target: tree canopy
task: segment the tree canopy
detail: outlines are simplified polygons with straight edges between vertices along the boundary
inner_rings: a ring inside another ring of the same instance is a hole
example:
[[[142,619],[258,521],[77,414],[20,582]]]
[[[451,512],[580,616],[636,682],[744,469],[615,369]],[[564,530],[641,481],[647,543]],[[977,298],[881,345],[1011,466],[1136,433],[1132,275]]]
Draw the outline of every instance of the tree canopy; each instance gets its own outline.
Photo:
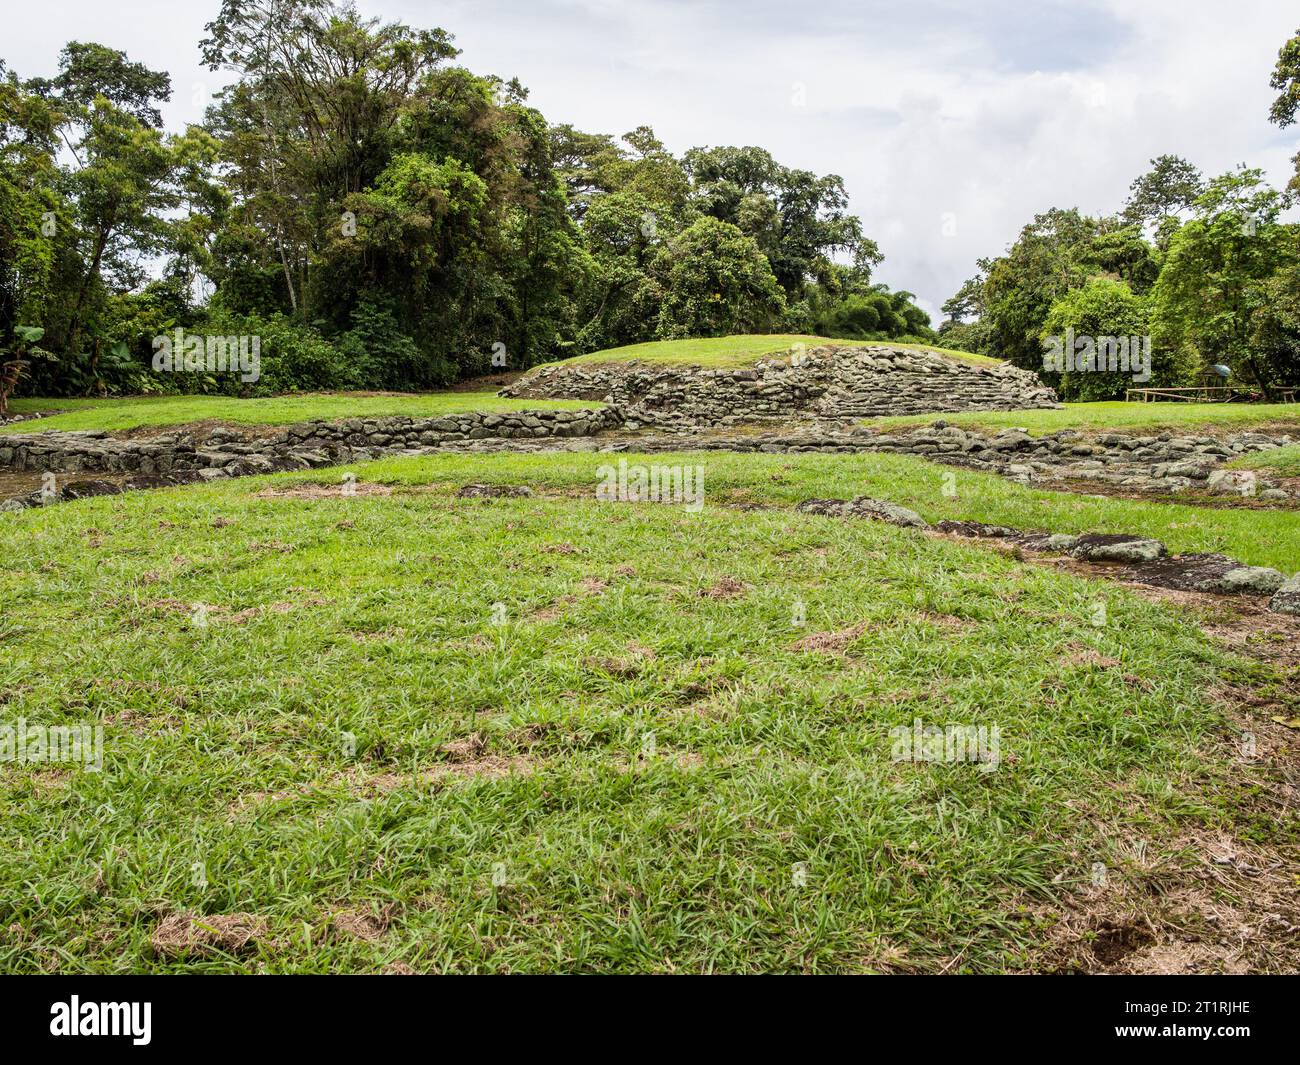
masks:
[[[616,137],[548,123],[518,82],[466,70],[449,31],[381,21],[333,0],[222,0],[198,47],[205,65],[233,77],[200,124],[176,134],[163,129],[161,107],[171,96],[170,78],[96,42],[70,42],[54,76],[24,78],[0,69],[0,351],[32,350],[31,329],[42,331],[29,387],[47,392],[245,389],[253,385],[198,375],[156,375],[149,370],[150,337],[174,329],[264,337],[262,391],[324,387],[429,388],[502,365],[517,369],[568,354],[658,338],[818,328],[836,335],[932,338],[928,319],[906,293],[884,293],[869,278],[882,253],[850,211],[843,179],[781,164],[760,147],[696,147],[677,157],[645,124]]]

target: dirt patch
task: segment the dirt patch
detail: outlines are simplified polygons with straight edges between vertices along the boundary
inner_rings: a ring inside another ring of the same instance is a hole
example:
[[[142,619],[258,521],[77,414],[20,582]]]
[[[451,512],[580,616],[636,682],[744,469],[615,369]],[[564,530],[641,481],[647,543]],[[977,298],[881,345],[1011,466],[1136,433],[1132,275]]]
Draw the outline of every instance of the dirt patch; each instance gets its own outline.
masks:
[[[700,590],[699,596],[716,600],[726,600],[733,599],[743,596],[748,589],[747,585],[729,576],[723,576],[708,588]]]
[[[536,609],[528,616],[535,621],[545,621],[556,620],[564,615],[566,607],[572,606],[578,600],[573,596],[564,596],[559,600],[547,606]]]
[[[1029,553],[1068,554],[1072,560],[1090,567],[1080,573],[1179,591],[1212,593],[1228,597],[1270,597],[1281,584],[1285,576],[1267,567],[1250,566],[1218,553],[1187,553],[1170,556],[1161,542],[1128,534],[1087,534],[1079,536],[1023,530],[968,521],[940,521],[933,529],[942,536],[990,540],[1000,550],[1022,561]]]
[[[581,662],[584,669],[596,672],[602,672],[617,679],[632,679],[641,675],[643,662],[639,659],[629,658],[603,657],[584,657]]]
[[[358,643],[386,642],[405,638],[407,632],[403,629],[385,629],[376,631],[353,631],[349,633],[350,637]]]
[[[498,779],[513,776],[528,776],[534,771],[534,761],[526,756],[505,757],[489,755],[483,757],[465,761],[447,763],[435,766],[425,771],[425,778],[435,781],[444,781],[458,778],[462,779],[479,778]]]
[[[465,738],[444,744],[440,748],[440,752],[452,763],[457,764],[470,762],[481,756],[486,749],[487,744],[483,736],[476,732]]]
[[[364,909],[347,909],[339,910],[330,915],[328,922],[328,932],[338,938],[361,940],[367,942],[373,942],[383,937],[387,932],[396,907],[389,905],[376,912]]]
[[[391,496],[394,489],[388,485],[357,482],[345,484],[305,484],[281,488],[269,487],[252,494],[255,499],[306,499],[310,500],[331,499],[346,499],[361,496]]]
[[[822,632],[810,634],[791,646],[791,650],[799,652],[843,653],[849,645],[864,634],[869,627],[865,622],[847,629],[831,632]]]
[[[1120,660],[1115,658],[1103,655],[1092,649],[1081,650],[1059,659],[1059,665],[1066,668],[1095,668],[1104,669],[1115,668],[1121,665]]]
[[[1239,567],[1239,563],[1223,555],[1210,553],[1195,553],[1167,557],[1148,564],[1130,574],[1132,578],[1143,583],[1170,589],[1192,591],[1205,582],[1220,579],[1228,572]]]
[[[276,602],[265,608],[261,607],[252,607],[233,613],[224,619],[230,624],[242,624],[261,616],[265,613],[283,614],[295,610],[297,605],[287,602]]]
[[[1291,881],[1294,870],[1278,853],[1244,847],[1239,841],[1210,831],[1175,842],[1176,854],[1151,861],[1138,855],[1127,868],[1107,871],[1103,885],[1079,890],[1066,896],[1058,908],[1040,912],[1050,923],[1036,971],[1129,974],[1229,974],[1293,972],[1300,957],[1300,911]]]
[[[532,489],[523,485],[501,485],[473,483],[461,487],[456,494],[459,498],[478,498],[482,499],[503,498],[532,497],[534,493]]]
[[[175,913],[164,918],[150,937],[151,946],[157,955],[164,958],[180,958],[213,953],[238,954],[265,933],[265,919],[248,913],[200,916],[189,913]]]

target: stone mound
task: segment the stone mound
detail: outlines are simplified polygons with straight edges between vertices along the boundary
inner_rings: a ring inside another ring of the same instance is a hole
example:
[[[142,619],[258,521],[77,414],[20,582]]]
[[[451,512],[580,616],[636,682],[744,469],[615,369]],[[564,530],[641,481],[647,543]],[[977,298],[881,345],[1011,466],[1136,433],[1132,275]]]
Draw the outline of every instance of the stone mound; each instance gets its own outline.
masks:
[[[1057,395],[1033,373],[1005,364],[973,364],[933,351],[881,346],[823,345],[791,359],[766,359],[744,369],[718,369],[639,362],[617,363],[569,362],[540,367],[500,391],[501,396],[519,398],[565,398],[602,401],[620,408],[629,420],[662,426],[701,426],[797,416],[844,418],[987,410],[1012,410],[1057,407]]]

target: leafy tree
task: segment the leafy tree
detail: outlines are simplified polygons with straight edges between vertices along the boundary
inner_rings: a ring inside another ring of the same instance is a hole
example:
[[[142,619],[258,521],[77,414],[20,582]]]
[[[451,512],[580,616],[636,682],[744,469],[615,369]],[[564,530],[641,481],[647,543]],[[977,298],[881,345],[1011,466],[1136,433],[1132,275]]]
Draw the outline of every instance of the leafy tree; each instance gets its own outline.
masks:
[[[1100,223],[1073,210],[1054,209],[1039,215],[1023,231],[1005,255],[989,263],[983,295],[992,351],[1025,369],[1041,369],[1040,333],[1051,305],[1071,290],[1082,286],[1093,271],[1080,261],[1079,252],[1101,231]]]
[[[1280,386],[1300,386],[1300,263],[1294,263],[1279,271],[1262,285],[1262,296],[1252,315],[1251,346],[1257,360],[1265,367],[1270,379]]]
[[[707,216],[696,221],[659,252],[654,266],[664,293],[658,324],[658,336],[665,339],[771,331],[785,309],[785,298],[767,260],[754,240],[734,225]]]
[[[1278,221],[1284,203],[1281,194],[1263,184],[1261,170],[1243,169],[1215,178],[1194,205],[1195,215],[1173,238],[1164,267],[1153,290],[1153,322],[1156,344],[1192,353],[1200,363],[1223,362],[1269,393],[1278,377],[1259,341],[1259,314],[1267,305],[1279,274],[1292,270],[1300,253],[1300,239],[1295,228]]]
[[[1096,276],[1080,288],[1072,290],[1054,303],[1048,313],[1040,339],[1046,344],[1051,337],[1063,348],[1066,337],[1087,338],[1090,343],[1086,355],[1096,359],[1091,369],[1079,367],[1083,353],[1070,350],[1079,360],[1073,369],[1068,367],[1059,375],[1056,386],[1062,398],[1071,401],[1095,401],[1123,398],[1124,389],[1145,383],[1137,380],[1149,341],[1149,308],[1146,300],[1133,292],[1126,282]],[[1121,340],[1130,368],[1128,372],[1103,371],[1101,367],[1109,365],[1108,352],[1095,343],[1103,338]],[[1179,371],[1170,359],[1156,360],[1153,348],[1149,353],[1152,359],[1150,384],[1154,386],[1178,381]],[[1139,370],[1131,369],[1137,363]]]
[[[42,320],[44,309],[56,298],[59,265],[66,257],[70,230],[69,207],[60,189],[61,172],[56,162],[59,127],[66,119],[50,100],[30,90],[0,64],[0,347],[13,347],[18,325]]]
[[[1180,156],[1165,154],[1151,160],[1151,169],[1132,183],[1129,198],[1122,213],[1125,224],[1135,226],[1160,225],[1167,219],[1189,209],[1205,188],[1200,170]]]
[[[1270,80],[1271,87],[1281,91],[1270,110],[1270,119],[1280,127],[1284,128],[1294,123],[1300,110],[1300,29],[1297,34],[1284,43],[1279,52],[1278,60]],[[1300,152],[1295,156],[1296,174],[1289,187],[1300,193]]]
[[[910,297],[870,282],[881,253],[848,210],[842,179],[781,165],[760,148],[700,148],[678,159],[647,125],[616,138],[547,124],[521,84],[451,66],[457,53],[449,33],[363,17],[351,4],[325,0],[223,0],[199,47],[205,64],[235,76],[199,125],[175,136],[162,129],[161,106],[172,93],[168,76],[95,42],[69,42],[54,76],[23,81],[0,66],[0,351],[37,355],[28,333],[38,329],[51,360],[21,358],[32,387],[52,393],[103,390],[241,390],[247,386],[199,374],[152,374],[150,337],[175,327],[264,336],[266,369],[257,389],[321,386],[430,387],[504,364],[517,369],[560,354],[662,336],[820,326],[839,335],[925,335],[929,322]]]
[[[831,271],[833,253],[852,255],[859,267],[868,268],[881,260],[877,246],[863,236],[860,219],[847,213],[847,198],[842,179],[836,175],[817,176],[810,171],[786,168],[777,163],[767,151],[754,147],[694,148],[685,155],[684,165],[693,182],[692,205],[701,212],[733,224],[752,237],[770,261],[773,271],[788,297],[798,297],[810,283],[825,282]]]

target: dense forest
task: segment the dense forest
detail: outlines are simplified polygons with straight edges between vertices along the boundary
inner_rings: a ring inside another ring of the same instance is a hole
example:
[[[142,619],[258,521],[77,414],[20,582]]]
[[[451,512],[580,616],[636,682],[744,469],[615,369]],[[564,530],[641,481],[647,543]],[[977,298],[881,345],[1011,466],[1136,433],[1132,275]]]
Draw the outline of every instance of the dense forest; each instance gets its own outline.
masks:
[[[1300,378],[1300,229],[1280,220],[1289,197],[1246,168],[1207,181],[1180,157],[1160,156],[1118,215],[1093,219],[1072,208],[1039,214],[1002,257],[988,260],[948,303],[938,335],[910,295],[871,281],[883,254],[850,212],[842,178],[785,166],[759,147],[700,147],[675,157],[646,125],[618,137],[548,123],[520,84],[465,70],[449,33],[380,22],[329,0],[225,0],[198,47],[208,68],[234,76],[201,123],[176,134],[164,129],[159,108],[171,95],[170,78],[100,44],[71,42],[52,77],[24,77],[0,64],[0,387],[47,395],[176,391],[265,393],[318,388],[426,389],[499,367],[518,369],[556,358],[644,340],[743,333],[805,332],[845,338],[934,340],[1042,369],[1042,336],[1060,330],[1153,335],[1156,384],[1188,381],[1209,361],[1225,361],[1264,390]],[[257,381],[202,371],[162,375],[152,369],[153,338],[178,330],[259,340],[263,368]],[[1276,123],[1291,125],[1300,106],[1300,36],[1284,45],[1274,75]],[[1114,374],[1049,376],[1068,398],[1104,398],[1123,386]]]
[[[842,178],[784,166],[758,147],[696,148],[678,158],[644,125],[618,138],[548,123],[517,84],[461,68],[450,33],[379,22],[326,0],[225,0],[199,46],[207,67],[236,75],[200,124],[175,135],[163,129],[159,106],[171,96],[170,78],[100,44],[72,42],[62,52],[57,76],[26,78],[0,67],[0,350],[26,364],[24,389],[43,394],[177,390],[265,392],[313,388],[429,389],[498,366],[521,368],[558,357],[645,340],[755,332],[819,332],[837,336],[933,338],[928,318],[905,292],[891,292],[870,279],[881,253],[849,212]],[[259,337],[263,372],[255,384],[205,373],[159,375],[151,371],[151,339],[178,327],[193,333]]]

